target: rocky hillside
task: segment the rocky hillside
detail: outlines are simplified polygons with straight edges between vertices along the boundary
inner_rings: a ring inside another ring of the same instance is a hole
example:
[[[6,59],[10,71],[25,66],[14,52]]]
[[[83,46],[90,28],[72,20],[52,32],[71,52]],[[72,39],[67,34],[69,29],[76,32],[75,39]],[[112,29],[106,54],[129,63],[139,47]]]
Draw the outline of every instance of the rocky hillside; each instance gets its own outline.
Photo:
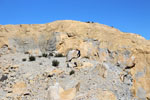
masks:
[[[138,35],[130,33],[125,33],[118,30],[112,27],[96,23],[90,23],[67,20],[63,21],[57,21],[50,23],[45,24],[15,25],[0,25],[0,100],[150,100],[150,41],[146,40],[142,37]]]

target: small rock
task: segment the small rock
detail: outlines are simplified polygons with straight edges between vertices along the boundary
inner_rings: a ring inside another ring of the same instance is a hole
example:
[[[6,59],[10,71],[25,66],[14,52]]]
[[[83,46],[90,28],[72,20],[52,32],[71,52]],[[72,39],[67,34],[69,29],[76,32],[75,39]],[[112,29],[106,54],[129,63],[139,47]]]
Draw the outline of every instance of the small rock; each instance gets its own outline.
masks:
[[[20,95],[21,94],[25,92],[27,85],[23,82],[17,82],[17,83],[13,85],[12,90],[13,88],[13,93],[16,94]]]
[[[67,61],[70,62],[72,61],[70,60],[80,57],[80,51],[78,50],[70,50],[67,55]]]
[[[4,75],[3,74],[0,80],[0,81],[4,82],[3,81],[8,79],[8,77]]]

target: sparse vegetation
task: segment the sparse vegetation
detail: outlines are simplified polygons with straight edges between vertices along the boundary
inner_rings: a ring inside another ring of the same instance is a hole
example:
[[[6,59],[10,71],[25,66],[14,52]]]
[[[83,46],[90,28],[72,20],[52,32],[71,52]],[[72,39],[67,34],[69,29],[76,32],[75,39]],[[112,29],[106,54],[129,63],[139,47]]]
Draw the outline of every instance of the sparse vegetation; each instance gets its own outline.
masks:
[[[75,72],[73,69],[71,72],[70,70],[70,75],[74,74]]]
[[[67,62],[67,66],[69,69],[69,64]]]
[[[88,23],[90,23],[90,21],[85,22]]]
[[[43,52],[42,57],[47,57],[48,56],[45,52],[44,54]]]
[[[29,61],[35,61],[37,59],[33,56],[30,56],[29,59]]]
[[[43,56],[40,56],[42,55],[38,56],[40,58]]]
[[[55,67],[59,65],[59,61],[55,60],[52,61],[52,66],[56,66]]]
[[[59,53],[54,56],[56,57],[64,57],[64,55],[60,53]]]
[[[89,59],[89,57],[88,56],[84,56],[84,58]]]
[[[25,53],[24,51],[24,54],[28,54],[30,53],[26,51]]]
[[[49,56],[53,56],[53,53],[49,53]]]
[[[22,61],[26,61],[26,58],[23,58]]]
[[[95,23],[92,21],[88,21],[85,23]]]
[[[49,78],[53,77],[53,75],[49,75],[46,77],[51,77]]]

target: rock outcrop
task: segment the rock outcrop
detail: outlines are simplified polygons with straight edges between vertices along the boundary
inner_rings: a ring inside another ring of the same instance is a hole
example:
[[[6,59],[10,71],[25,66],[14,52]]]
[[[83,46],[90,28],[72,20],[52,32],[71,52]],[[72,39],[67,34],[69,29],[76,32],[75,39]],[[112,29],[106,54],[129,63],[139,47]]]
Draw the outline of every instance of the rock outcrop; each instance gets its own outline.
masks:
[[[112,27],[96,23],[90,23],[67,20],[63,21],[57,21],[50,23],[45,24],[15,25],[0,25],[0,99],[3,100],[150,100],[150,42],[142,37],[136,34],[130,33],[125,33],[118,30]]]

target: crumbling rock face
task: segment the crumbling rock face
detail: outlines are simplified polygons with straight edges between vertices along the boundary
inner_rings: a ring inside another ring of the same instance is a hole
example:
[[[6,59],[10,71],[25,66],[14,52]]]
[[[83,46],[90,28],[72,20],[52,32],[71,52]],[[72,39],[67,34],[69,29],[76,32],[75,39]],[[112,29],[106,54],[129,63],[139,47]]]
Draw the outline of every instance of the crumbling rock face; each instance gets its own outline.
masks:
[[[103,25],[96,23],[88,23],[73,21],[57,21],[52,23],[37,25],[10,25],[0,26],[0,99],[3,100],[150,100],[150,54],[150,42],[139,36],[134,34],[126,34],[114,28]]]
[[[52,33],[52,37],[43,35],[42,34],[37,37],[37,39],[34,39],[34,37],[24,36],[26,37],[16,37],[16,36],[9,39],[9,43],[10,43],[9,47],[13,49],[17,52],[26,52],[32,50],[36,50],[36,49],[42,52],[51,52],[56,50],[56,44],[57,42],[56,35],[60,33],[56,32],[54,33]]]

